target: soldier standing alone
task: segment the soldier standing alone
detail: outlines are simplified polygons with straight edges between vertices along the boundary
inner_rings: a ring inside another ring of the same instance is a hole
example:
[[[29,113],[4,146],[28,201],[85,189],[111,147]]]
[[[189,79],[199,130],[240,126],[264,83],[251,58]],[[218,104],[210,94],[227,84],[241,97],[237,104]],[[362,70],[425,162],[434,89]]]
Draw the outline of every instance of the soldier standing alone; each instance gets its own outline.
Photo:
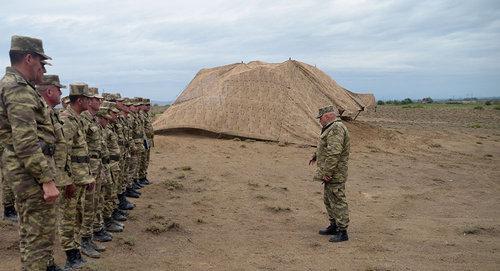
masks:
[[[330,225],[325,229],[320,230],[318,234],[325,235],[331,235],[330,242],[340,242],[348,240],[347,230],[349,219],[348,207],[345,194],[345,184],[347,177],[348,162],[350,147],[349,133],[345,125],[337,118],[338,112],[334,106],[327,106],[319,110],[318,118],[322,127],[320,138],[316,152],[310,162],[312,164],[317,161],[317,170],[313,180],[322,181],[324,184],[324,202],[330,221]]]

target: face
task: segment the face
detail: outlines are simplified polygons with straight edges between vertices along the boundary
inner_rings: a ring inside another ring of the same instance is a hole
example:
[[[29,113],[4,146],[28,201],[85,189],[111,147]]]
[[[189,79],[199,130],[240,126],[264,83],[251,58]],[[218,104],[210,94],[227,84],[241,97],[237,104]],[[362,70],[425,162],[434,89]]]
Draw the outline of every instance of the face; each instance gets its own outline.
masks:
[[[92,111],[96,112],[98,111],[101,104],[101,100],[97,98],[90,98],[89,101],[89,106]]]
[[[115,122],[117,118],[117,113],[116,113],[112,111],[110,111],[111,121],[111,122]]]
[[[54,106],[55,106],[61,103],[61,97],[62,93],[59,87],[51,85],[51,86],[48,87],[48,97],[50,101],[49,102]]]
[[[78,99],[79,106],[81,107],[83,111],[88,110],[89,110],[90,106],[90,98],[83,96],[81,96],[80,99]]]
[[[335,114],[333,112],[329,112],[324,114],[319,118],[320,123],[323,127],[329,123],[333,120],[335,119]]]
[[[25,61],[29,68],[30,74],[30,76],[29,80],[34,82],[32,83],[39,84],[43,82],[43,75],[45,71],[44,66],[41,62],[43,59],[39,55],[35,54],[27,54],[25,58]]]

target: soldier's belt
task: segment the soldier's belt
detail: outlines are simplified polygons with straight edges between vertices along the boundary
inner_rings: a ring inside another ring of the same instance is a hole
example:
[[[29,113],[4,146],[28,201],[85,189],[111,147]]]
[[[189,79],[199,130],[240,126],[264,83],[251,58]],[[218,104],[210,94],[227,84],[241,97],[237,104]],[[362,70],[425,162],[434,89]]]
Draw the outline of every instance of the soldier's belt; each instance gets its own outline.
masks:
[[[106,157],[102,157],[102,163],[105,164],[109,164],[110,162],[110,157],[108,156],[104,156]]]
[[[90,160],[89,156],[71,156],[71,162],[78,163],[89,163],[90,161]]]
[[[110,155],[109,157],[110,161],[119,161],[120,160],[120,156],[118,155]]]

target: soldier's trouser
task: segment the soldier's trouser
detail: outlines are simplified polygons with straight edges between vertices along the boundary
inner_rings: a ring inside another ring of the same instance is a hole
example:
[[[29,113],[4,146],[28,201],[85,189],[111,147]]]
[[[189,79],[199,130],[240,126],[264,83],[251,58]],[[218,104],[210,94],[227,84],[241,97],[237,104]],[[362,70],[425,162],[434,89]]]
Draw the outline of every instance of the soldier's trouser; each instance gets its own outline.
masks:
[[[96,215],[97,203],[98,205],[101,184],[101,180],[96,178],[96,182],[94,190],[90,191],[85,191],[85,197],[82,203],[84,204],[82,220],[82,225],[80,235],[81,233],[81,237],[91,237],[93,233],[93,226]]]
[[[16,207],[19,218],[19,224],[20,244],[21,260],[24,270],[41,270],[45,271],[47,267],[54,264],[53,253],[53,249],[55,237],[56,223],[56,204],[47,204],[43,198],[43,190],[40,189],[40,193],[29,198],[16,200]]]
[[[19,224],[19,235],[20,239],[19,244],[22,265],[24,270],[46,270],[46,267],[53,264],[53,247],[55,236],[56,222],[55,205],[46,203],[43,197],[43,190],[41,186],[25,169],[22,163],[12,150],[5,149],[2,156],[2,170],[5,178],[5,182],[14,194],[15,200],[15,206],[18,212]],[[53,167],[53,160],[49,159]]]
[[[139,168],[140,158],[140,152],[134,152],[133,154],[132,152],[130,159],[129,158],[127,177],[126,175],[127,181],[127,185],[130,185],[136,178],[137,180],[137,173]]]
[[[346,200],[345,191],[345,182],[339,183],[334,183],[330,182],[324,184],[324,202],[329,218],[331,222],[335,222],[339,229],[347,229],[349,222],[349,218],[348,205]]]
[[[94,203],[93,207],[94,213],[93,223],[92,227],[91,227],[94,232],[99,230],[102,229],[103,225],[103,218],[102,213],[104,198],[104,191],[103,187],[107,181],[106,179],[100,178],[98,179],[96,186],[96,192],[94,198]],[[86,237],[89,237],[92,233],[91,231]]]
[[[84,221],[85,205],[85,196],[86,198],[87,188],[86,190],[87,185],[82,185],[80,191],[80,192],[77,196],[77,217],[76,222],[75,237],[75,241],[77,244],[79,250],[81,247],[81,235]]]
[[[7,183],[7,181],[4,177],[1,168],[1,162],[0,164],[0,184],[2,188],[2,203],[4,207],[9,207],[14,206],[14,194],[12,190]]]
[[[139,163],[139,171],[137,174],[138,179],[143,179],[147,177],[148,176],[149,150],[151,149],[144,149],[144,151],[142,151]]]
[[[115,162],[115,163],[110,164],[110,168],[108,182],[106,185],[104,193],[105,195],[105,200],[106,204],[104,212],[106,216],[111,216],[112,212],[116,208],[118,204],[118,200],[117,195],[118,191],[117,189],[120,182],[120,178],[122,178],[119,163]]]
[[[63,250],[65,251],[73,249],[79,249],[79,240],[77,239],[79,235],[78,233],[80,228],[78,219],[77,203],[78,205],[79,200],[78,198],[83,196],[82,194],[85,190],[85,186],[81,186],[77,185],[74,197],[70,199],[66,199],[62,194],[59,201],[59,230],[61,245]]]

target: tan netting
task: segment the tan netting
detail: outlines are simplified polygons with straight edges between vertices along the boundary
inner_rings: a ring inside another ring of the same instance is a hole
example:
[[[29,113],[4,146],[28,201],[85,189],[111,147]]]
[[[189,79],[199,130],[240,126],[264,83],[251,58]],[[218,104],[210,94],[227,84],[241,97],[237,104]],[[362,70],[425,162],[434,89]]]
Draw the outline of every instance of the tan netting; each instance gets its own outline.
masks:
[[[177,99],[154,123],[155,131],[165,131],[184,128],[199,129],[215,133],[260,139],[312,145],[316,144],[320,129],[316,116],[319,108],[332,104],[337,106],[344,115],[354,115],[363,109],[363,103],[358,97],[347,92],[327,75],[317,68],[301,62],[290,60],[282,63],[266,63],[258,61],[247,63],[240,63],[200,70],[195,77]]]

